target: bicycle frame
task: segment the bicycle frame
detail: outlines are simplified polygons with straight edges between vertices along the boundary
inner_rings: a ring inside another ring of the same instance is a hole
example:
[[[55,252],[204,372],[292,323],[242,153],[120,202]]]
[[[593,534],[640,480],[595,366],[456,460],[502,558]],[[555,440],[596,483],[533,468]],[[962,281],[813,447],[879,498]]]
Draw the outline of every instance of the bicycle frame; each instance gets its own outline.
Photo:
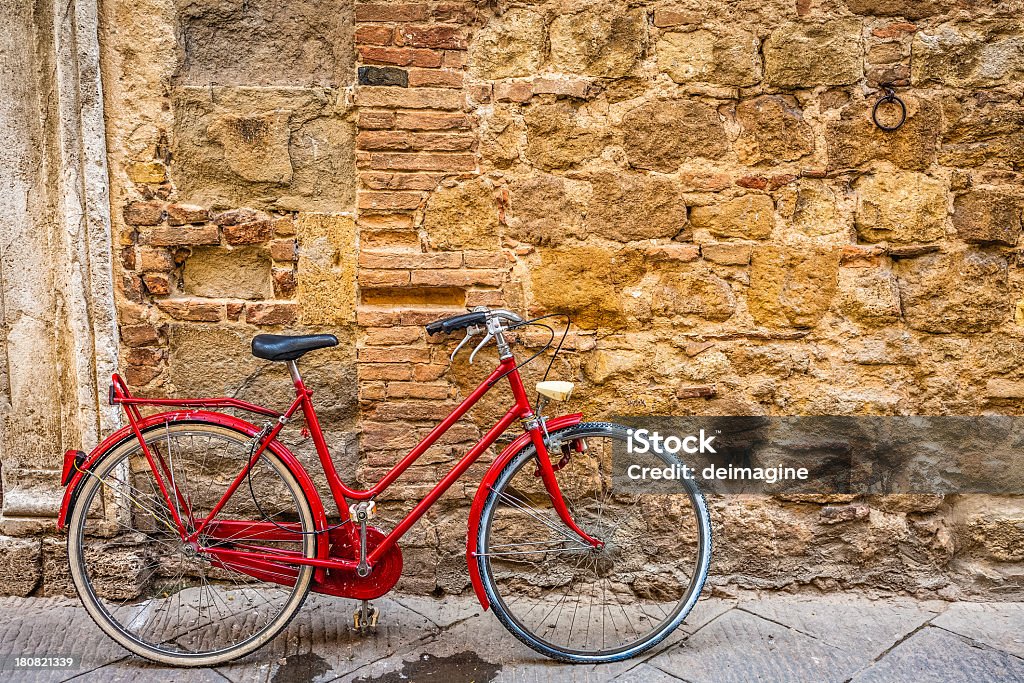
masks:
[[[572,518],[560,491],[546,447],[544,423],[535,416],[513,356],[501,360],[496,369],[377,483],[365,490],[351,488],[342,481],[334,465],[312,402],[313,392],[306,387],[293,360],[288,363],[297,396],[286,411],[280,412],[233,398],[158,399],[133,397],[118,374],[112,377],[110,401],[124,407],[131,431],[138,440],[183,541],[218,560],[237,566],[246,565],[258,572],[272,566],[311,565],[319,569],[356,570],[358,561],[325,556],[307,557],[298,552],[242,550],[199,546],[200,534],[231,537],[244,527],[250,539],[281,540],[293,538],[292,532],[270,522],[216,520],[217,516],[244,480],[263,452],[272,444],[287,422],[301,410],[342,521],[350,520],[348,500],[363,501],[371,499],[383,492],[423,455],[441,436],[503,378],[509,380],[514,402],[506,412],[415,507],[366,556],[367,567],[372,568],[425,513],[516,420],[526,420],[528,440],[536,449],[539,473],[556,512],[564,523],[590,545],[598,548],[602,543],[579,528]],[[253,436],[257,440],[252,456],[229,485],[223,496],[203,519],[193,519],[161,455],[149,447],[143,435],[143,417],[139,408],[143,405],[178,408],[234,408],[276,419],[276,423]],[[317,495],[310,500],[318,526],[327,524],[322,503]],[[179,516],[178,509],[184,507],[189,513],[190,530]],[[470,546],[475,549],[475,539],[470,538]],[[293,457],[293,466],[301,467]]]

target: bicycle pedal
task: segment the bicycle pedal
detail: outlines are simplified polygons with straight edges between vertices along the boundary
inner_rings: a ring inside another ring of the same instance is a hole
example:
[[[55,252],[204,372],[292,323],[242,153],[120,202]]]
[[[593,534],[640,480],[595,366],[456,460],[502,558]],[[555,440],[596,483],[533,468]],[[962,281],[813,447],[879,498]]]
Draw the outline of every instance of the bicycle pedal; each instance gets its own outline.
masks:
[[[377,608],[370,604],[366,604],[357,608],[353,615],[353,624],[354,630],[364,634],[368,630],[375,630],[377,626],[380,612]]]

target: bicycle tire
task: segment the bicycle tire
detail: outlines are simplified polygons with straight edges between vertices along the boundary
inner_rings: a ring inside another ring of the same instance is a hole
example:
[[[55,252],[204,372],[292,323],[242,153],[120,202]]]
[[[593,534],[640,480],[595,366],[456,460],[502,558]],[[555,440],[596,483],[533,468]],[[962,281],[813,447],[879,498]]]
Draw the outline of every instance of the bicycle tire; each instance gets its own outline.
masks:
[[[491,525],[494,520],[494,512],[503,487],[509,483],[517,472],[536,458],[535,450],[531,445],[514,457],[503,469],[496,480],[480,514],[477,540],[478,554],[476,559],[485,592],[496,617],[509,632],[529,647],[554,660],[572,663],[601,664],[629,659],[651,649],[667,638],[687,617],[702,592],[709,571],[712,549],[712,530],[706,501],[693,479],[683,481],[699,524],[700,534],[697,565],[695,577],[678,606],[676,613],[640,642],[620,651],[597,654],[570,650],[558,647],[532,632],[516,619],[506,605],[499,591],[487,560]],[[561,440],[591,436],[597,433],[612,434],[616,437],[624,437],[627,427],[612,423],[583,423],[552,433],[552,439]],[[677,459],[663,454],[662,459],[669,463]]]
[[[284,630],[299,611],[310,591],[314,570],[311,566],[300,566],[295,583],[284,608],[270,623],[242,642],[212,653],[192,654],[176,653],[154,647],[127,633],[103,605],[90,581],[84,559],[85,549],[84,542],[87,514],[96,493],[102,485],[101,481],[123,460],[139,448],[138,440],[132,436],[116,444],[100,457],[82,482],[69,517],[67,550],[72,581],[87,612],[100,629],[126,649],[150,661],[181,667],[207,667],[222,664],[250,654],[268,643]],[[296,504],[302,530],[312,532],[315,527],[311,506],[290,469],[268,448],[259,459],[268,463],[281,478]],[[143,435],[163,431],[174,432],[181,431],[204,432],[237,439],[239,443],[251,443],[251,437],[240,430],[200,420],[184,420],[171,423],[156,425],[145,430]],[[307,557],[315,557],[316,537],[311,534],[303,537]]]

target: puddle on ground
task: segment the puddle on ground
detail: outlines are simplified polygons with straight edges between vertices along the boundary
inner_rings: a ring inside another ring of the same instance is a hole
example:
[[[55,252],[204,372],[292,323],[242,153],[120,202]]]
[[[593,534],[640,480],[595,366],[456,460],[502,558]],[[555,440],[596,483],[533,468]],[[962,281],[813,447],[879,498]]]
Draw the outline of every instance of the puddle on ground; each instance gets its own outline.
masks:
[[[482,660],[475,652],[468,651],[445,657],[436,657],[425,653],[417,660],[403,663],[402,669],[374,678],[365,677],[356,679],[353,683],[368,683],[372,680],[376,683],[485,683],[494,679],[503,666]]]
[[[272,683],[305,683],[333,670],[327,661],[315,653],[310,653],[297,654],[288,656],[276,671],[272,679]]]

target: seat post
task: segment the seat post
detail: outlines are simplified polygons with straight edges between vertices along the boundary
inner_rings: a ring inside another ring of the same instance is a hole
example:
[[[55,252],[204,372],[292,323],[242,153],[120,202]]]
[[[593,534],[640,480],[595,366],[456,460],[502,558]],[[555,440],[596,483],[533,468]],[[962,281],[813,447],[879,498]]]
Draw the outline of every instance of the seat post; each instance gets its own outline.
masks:
[[[295,360],[288,360],[287,364],[293,383],[297,384],[301,382],[301,377]]]

